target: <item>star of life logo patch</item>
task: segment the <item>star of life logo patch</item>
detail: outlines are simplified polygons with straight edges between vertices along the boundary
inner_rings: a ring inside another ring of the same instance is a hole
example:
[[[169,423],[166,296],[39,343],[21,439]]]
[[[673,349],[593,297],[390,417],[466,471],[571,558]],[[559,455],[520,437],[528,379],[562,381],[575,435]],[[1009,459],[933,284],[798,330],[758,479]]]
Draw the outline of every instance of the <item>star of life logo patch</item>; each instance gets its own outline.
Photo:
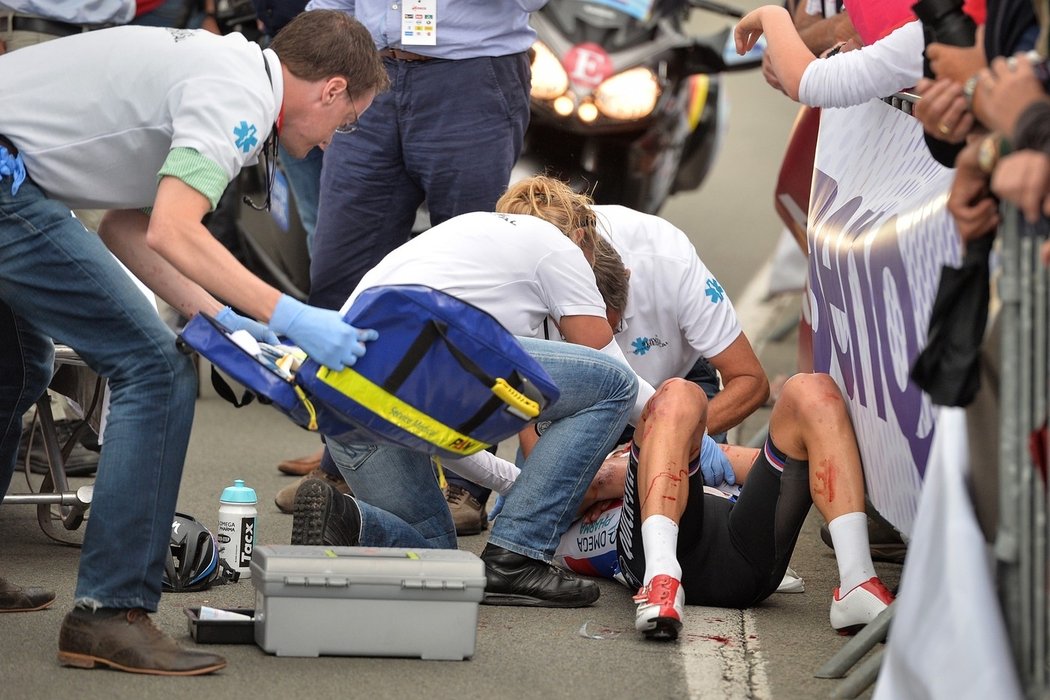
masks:
[[[241,149],[244,153],[248,153],[258,144],[257,129],[255,125],[242,120],[233,130],[233,133],[236,138],[235,145]]]
[[[712,303],[717,304],[721,302],[725,297],[725,293],[723,287],[719,284],[717,280],[713,278],[709,278],[706,284],[705,295],[709,298]]]
[[[669,343],[661,339],[657,336],[651,337],[637,337],[632,343],[632,354],[640,356],[645,355],[648,351],[654,347],[666,347]]]

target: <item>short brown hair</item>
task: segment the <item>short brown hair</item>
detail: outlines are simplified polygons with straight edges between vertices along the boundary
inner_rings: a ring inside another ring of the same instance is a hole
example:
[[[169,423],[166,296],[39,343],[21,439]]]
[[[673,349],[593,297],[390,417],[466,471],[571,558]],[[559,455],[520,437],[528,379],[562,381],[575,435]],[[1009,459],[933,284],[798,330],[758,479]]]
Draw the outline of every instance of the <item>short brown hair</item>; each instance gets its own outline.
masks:
[[[588,195],[578,193],[563,181],[544,175],[538,175],[512,184],[496,203],[496,211],[501,213],[533,215],[554,225],[568,236],[578,229],[585,233],[580,246],[585,252],[593,252],[597,238],[595,213],[591,207],[593,201]]]
[[[620,313],[625,311],[628,297],[629,283],[629,276],[621,257],[612,245],[603,236],[598,235],[595,242],[593,271],[595,275],[597,287],[603,298],[608,309]]]
[[[284,66],[296,77],[311,83],[335,76],[346,78],[350,95],[355,98],[374,90],[377,94],[389,88],[389,80],[380,57],[370,34],[360,22],[345,12],[336,10],[311,10],[299,14],[276,34],[270,45]]]

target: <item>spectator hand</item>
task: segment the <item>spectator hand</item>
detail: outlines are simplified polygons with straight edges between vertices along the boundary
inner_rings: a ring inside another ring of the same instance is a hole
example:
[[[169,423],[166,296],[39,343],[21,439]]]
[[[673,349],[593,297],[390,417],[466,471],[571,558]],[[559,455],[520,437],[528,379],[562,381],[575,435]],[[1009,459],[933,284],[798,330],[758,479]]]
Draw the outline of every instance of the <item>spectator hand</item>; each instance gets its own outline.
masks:
[[[1050,217],[1050,155],[1034,150],[1023,150],[1008,155],[1000,159],[993,173],[991,184],[992,191],[1001,198],[1015,204],[1031,224],[1037,222],[1041,215]]]
[[[922,98],[916,102],[913,114],[923,125],[924,130],[936,139],[955,144],[962,143],[975,124],[973,115],[968,111],[966,101],[962,91],[962,85],[950,79],[935,80],[923,79],[916,87]]]
[[[357,358],[365,354],[364,342],[378,339],[378,333],[374,330],[360,330],[346,323],[338,312],[305,305],[287,295],[282,295],[275,308],[270,320],[270,326],[276,333],[288,336],[314,360],[327,367],[337,371],[355,364]]]
[[[256,340],[276,346],[279,342],[276,334],[264,324],[235,313],[229,306],[225,306],[216,314],[215,319],[221,324],[232,331],[245,330]]]
[[[978,164],[978,152],[981,142],[981,138],[971,138],[956,159],[956,173],[949,195],[947,207],[955,220],[960,236],[964,243],[981,237],[999,224],[998,203],[990,194],[988,175],[982,172]]]
[[[770,54],[767,52],[763,54],[762,63],[762,75],[768,84],[775,89],[786,94],[786,92],[779,81],[773,68]]]
[[[735,484],[736,478],[729,460],[725,453],[714,440],[705,434],[702,440],[700,455],[700,464],[705,486],[717,487],[724,482],[730,485]]]
[[[994,59],[989,67],[979,72],[973,102],[973,110],[979,120],[990,130],[1012,136],[1017,119],[1021,113],[1034,101],[1047,99],[1047,95],[1035,74],[1030,61],[1021,54],[1014,57]]]
[[[960,85],[964,84],[969,77],[987,66],[982,42],[978,40],[974,47],[960,47],[937,43],[931,43],[926,49],[926,55],[929,60],[931,70],[938,79],[948,79]]]
[[[743,55],[752,49],[764,32],[762,20],[762,14],[769,7],[760,7],[744,16],[736,26],[734,32],[735,45],[738,54]],[[784,8],[774,8],[786,12]]]

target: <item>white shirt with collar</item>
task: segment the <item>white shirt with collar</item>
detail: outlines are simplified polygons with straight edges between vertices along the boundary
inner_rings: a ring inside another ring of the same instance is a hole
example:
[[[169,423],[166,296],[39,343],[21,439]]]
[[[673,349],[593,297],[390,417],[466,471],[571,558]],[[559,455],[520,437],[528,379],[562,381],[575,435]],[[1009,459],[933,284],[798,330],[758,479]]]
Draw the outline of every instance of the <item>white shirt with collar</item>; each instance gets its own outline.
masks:
[[[616,335],[617,342],[635,372],[655,387],[671,377],[683,377],[701,356],[711,357],[725,350],[742,332],[732,303],[717,280],[704,265],[686,234],[664,219],[617,205],[596,205],[598,232],[613,244],[631,273],[627,306],[623,316],[622,329]]]
[[[605,305],[597,289],[593,272],[579,247],[553,225],[532,216],[475,212],[454,217],[424,232],[392,251],[365,275],[342,309],[344,314],[360,292],[370,287],[391,284],[421,284],[447,292],[488,312],[514,335],[526,337],[543,337],[544,321],[550,315],[556,322],[563,316],[582,315],[605,316]]]
[[[160,171],[172,149],[182,149],[206,160],[210,175],[207,188],[222,190],[246,164],[255,163],[276,118],[283,95],[282,71],[276,55],[236,33],[221,37],[206,31],[124,26],[73,35],[0,55],[0,92],[6,99],[0,114],[0,131],[21,151],[29,175],[48,195],[74,208],[137,208],[153,205]],[[273,83],[264,70],[264,55],[268,60]],[[214,199],[216,192],[203,192]]]

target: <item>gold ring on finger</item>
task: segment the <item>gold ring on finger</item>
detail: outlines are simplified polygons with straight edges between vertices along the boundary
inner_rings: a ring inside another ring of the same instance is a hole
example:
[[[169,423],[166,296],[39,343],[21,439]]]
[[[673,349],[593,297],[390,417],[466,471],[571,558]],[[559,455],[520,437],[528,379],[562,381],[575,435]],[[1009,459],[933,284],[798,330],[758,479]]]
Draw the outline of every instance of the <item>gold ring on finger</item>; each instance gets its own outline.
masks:
[[[939,132],[943,135],[947,135],[951,132],[951,127],[945,123],[941,122],[938,126]]]

